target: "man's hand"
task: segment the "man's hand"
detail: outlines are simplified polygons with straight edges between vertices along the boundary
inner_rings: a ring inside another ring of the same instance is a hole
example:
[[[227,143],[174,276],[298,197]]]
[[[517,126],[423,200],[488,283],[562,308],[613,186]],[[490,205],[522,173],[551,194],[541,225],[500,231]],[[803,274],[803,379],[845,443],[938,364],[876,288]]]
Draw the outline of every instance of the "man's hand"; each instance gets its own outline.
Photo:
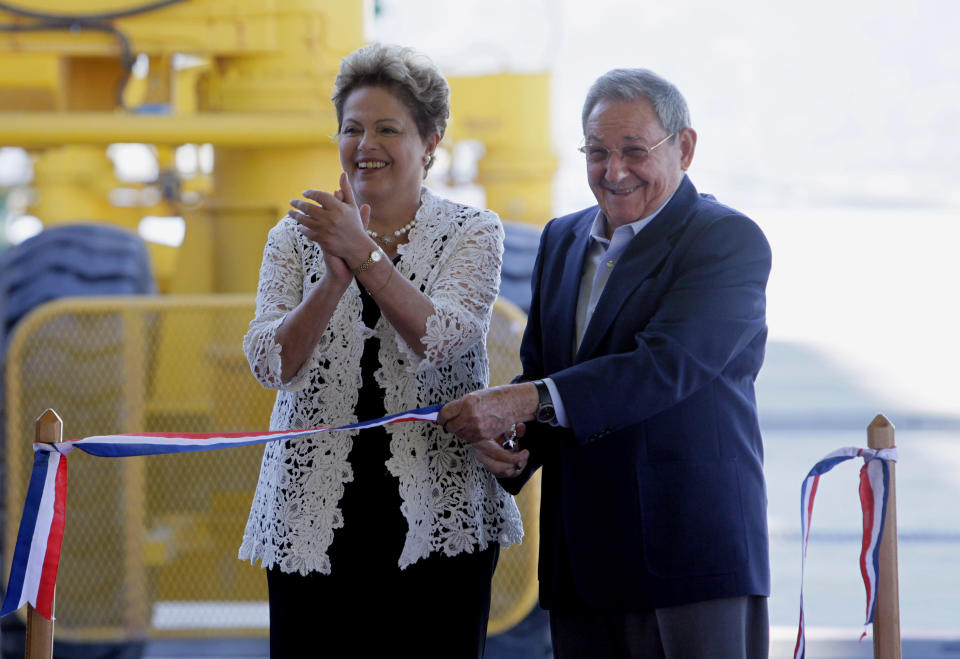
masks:
[[[470,444],[477,458],[488,471],[501,478],[509,478],[519,476],[529,460],[529,450],[514,451],[502,446],[507,437],[523,437],[525,430],[524,422],[534,419],[539,400],[535,385],[531,383],[500,386],[471,393],[444,406],[439,412],[438,421],[448,430]]]
[[[500,478],[511,478],[520,475],[529,460],[529,450],[514,452],[505,448],[497,440],[483,440],[469,445],[480,463],[490,472]],[[520,436],[519,427],[518,428],[518,436]]]
[[[535,385],[529,382],[499,386],[470,393],[444,406],[439,412],[438,421],[448,431],[473,444],[489,440],[495,440],[511,430],[513,425],[533,420],[540,400]]]

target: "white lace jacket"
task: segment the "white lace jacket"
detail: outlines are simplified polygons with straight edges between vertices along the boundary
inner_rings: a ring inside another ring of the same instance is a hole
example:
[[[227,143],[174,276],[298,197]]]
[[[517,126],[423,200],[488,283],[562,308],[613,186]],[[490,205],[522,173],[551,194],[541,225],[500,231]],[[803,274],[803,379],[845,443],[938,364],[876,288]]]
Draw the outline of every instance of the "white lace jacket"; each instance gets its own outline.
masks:
[[[416,225],[409,232],[410,243],[400,246],[399,273],[421,289],[432,301],[436,312],[426,321],[425,356],[420,359],[382,316],[372,331],[362,323],[360,294],[355,281],[347,288],[318,344],[298,373],[288,383],[281,382],[280,348],[274,335],[283,319],[319,281],[325,270],[320,248],[300,234],[294,221],[285,217],[269,232],[260,273],[255,316],[243,344],[253,374],[264,386],[279,389],[269,425],[274,430],[344,425],[358,421],[354,412],[361,386],[360,359],[366,337],[380,337],[379,365],[374,378],[384,389],[387,414],[449,401],[486,385],[489,377],[485,340],[498,287],[504,235],[497,215],[442,199],[423,187]],[[449,556],[498,542],[505,546],[522,540],[522,524],[516,504],[458,439],[433,423],[409,422],[387,425],[392,456],[385,465],[397,479],[408,530],[398,564],[401,569],[437,551]],[[343,521],[339,501],[353,474],[348,455],[357,432],[325,432],[290,442],[273,442],[265,448],[259,479],[238,557],[289,573],[331,572],[328,549]]]

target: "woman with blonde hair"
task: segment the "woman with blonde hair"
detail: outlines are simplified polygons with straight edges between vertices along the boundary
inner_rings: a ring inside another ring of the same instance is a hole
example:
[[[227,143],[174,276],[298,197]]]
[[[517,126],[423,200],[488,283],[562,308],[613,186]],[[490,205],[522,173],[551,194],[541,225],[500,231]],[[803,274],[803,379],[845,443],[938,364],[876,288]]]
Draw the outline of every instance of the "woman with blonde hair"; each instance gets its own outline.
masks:
[[[485,340],[499,284],[503,231],[496,214],[439,198],[423,184],[449,116],[449,86],[430,60],[408,48],[373,43],[343,59],[332,100],[336,109],[342,174],[337,192],[308,190],[269,233],[260,270],[256,314],[243,345],[252,370],[263,386],[279,389],[271,418],[271,430],[337,426],[447,401],[486,386],[489,374]],[[434,423],[408,422],[359,431],[329,432],[267,446],[239,556],[268,568],[272,656],[381,656],[414,649],[418,656],[482,657],[490,602],[491,580],[501,546],[521,541],[522,529],[517,505],[478,461],[476,450],[503,459],[506,452],[494,442],[472,449]]]

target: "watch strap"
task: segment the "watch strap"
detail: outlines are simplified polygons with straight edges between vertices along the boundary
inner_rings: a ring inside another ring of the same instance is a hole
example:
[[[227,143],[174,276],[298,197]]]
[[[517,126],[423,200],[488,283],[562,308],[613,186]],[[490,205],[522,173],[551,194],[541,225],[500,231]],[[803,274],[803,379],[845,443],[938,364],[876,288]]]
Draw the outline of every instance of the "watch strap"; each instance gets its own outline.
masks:
[[[353,271],[356,277],[361,274],[375,263],[379,261],[383,258],[383,251],[378,247],[372,251],[366,260],[356,268]]]
[[[536,386],[539,399],[536,414],[536,420],[544,423],[552,421],[556,418],[555,407],[553,403],[549,388],[543,380],[536,380],[532,382]]]

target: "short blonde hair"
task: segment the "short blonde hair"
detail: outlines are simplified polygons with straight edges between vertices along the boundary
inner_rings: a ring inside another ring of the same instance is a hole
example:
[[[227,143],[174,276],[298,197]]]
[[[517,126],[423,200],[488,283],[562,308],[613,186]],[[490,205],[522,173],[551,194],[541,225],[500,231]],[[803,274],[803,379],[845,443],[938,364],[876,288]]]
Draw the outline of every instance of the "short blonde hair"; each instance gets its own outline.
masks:
[[[342,127],[343,109],[348,96],[356,89],[364,87],[382,87],[394,94],[410,111],[422,139],[427,140],[434,132],[443,138],[449,114],[449,85],[434,63],[425,55],[411,48],[388,44],[373,43],[355,51],[343,59],[335,83],[331,99],[335,107],[339,132]]]

